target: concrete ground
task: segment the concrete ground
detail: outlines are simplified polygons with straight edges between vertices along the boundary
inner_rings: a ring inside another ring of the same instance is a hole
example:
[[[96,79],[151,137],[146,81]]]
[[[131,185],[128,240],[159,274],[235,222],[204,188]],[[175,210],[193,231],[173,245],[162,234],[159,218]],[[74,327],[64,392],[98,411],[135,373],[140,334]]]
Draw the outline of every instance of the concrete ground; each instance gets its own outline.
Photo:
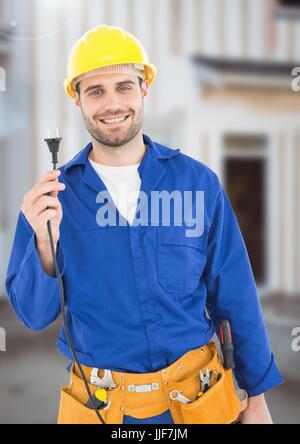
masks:
[[[60,322],[58,321],[43,332],[33,332],[24,327],[17,319],[9,304],[0,303],[0,326],[6,330],[6,351],[0,354],[0,424],[51,424],[56,422],[59,399],[59,391],[61,386],[68,382],[68,373],[65,366],[70,362],[56,350],[55,343],[59,330]]]
[[[17,321],[14,313],[7,303],[0,303],[0,326],[5,328],[7,337],[7,351],[0,353],[0,424],[52,424],[56,422],[60,387],[68,382],[68,374],[65,368],[69,361],[57,352],[55,345],[60,324],[60,320],[43,332],[34,333],[25,328]],[[300,352],[293,352],[291,348],[291,331],[294,326],[300,326],[300,313],[298,313],[298,304],[292,307],[294,301],[287,301],[282,309],[281,303],[275,300],[264,304],[264,311],[268,326],[273,349],[279,366],[286,380],[285,384],[267,393],[266,397],[275,423],[292,424],[300,423],[300,377],[299,372]],[[291,309],[286,309],[289,304]]]
[[[296,338],[292,334],[292,330],[296,327],[300,327],[300,302],[299,295],[294,297],[285,297],[279,293],[263,299],[262,303],[264,315],[267,325],[270,337],[272,348],[279,368],[286,382],[285,384],[267,393],[266,398],[268,401],[273,418],[276,423],[291,424],[300,424],[300,351],[293,351],[292,346],[292,341]]]

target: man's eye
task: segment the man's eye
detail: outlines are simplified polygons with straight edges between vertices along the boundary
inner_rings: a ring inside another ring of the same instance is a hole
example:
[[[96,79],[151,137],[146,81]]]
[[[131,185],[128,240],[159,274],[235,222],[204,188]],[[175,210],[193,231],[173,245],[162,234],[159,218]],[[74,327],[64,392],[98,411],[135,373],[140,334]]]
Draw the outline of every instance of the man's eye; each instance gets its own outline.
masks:
[[[131,89],[131,88],[127,86],[120,87],[121,90],[126,90],[124,91],[129,90]]]
[[[88,95],[93,96],[97,95],[102,92],[101,91],[101,90],[94,90]]]

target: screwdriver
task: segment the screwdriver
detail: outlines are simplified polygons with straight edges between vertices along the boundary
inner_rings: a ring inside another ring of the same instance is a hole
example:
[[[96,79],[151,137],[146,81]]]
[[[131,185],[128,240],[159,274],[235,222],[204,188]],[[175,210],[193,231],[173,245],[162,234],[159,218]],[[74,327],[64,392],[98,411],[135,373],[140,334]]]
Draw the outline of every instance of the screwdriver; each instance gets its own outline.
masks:
[[[222,320],[220,324],[220,337],[221,347],[224,359],[224,368],[227,369],[234,369],[233,350],[234,350],[233,345],[231,333],[230,324],[228,320]]]
[[[105,389],[98,389],[92,396],[93,402],[95,406],[98,410],[106,407],[107,403],[107,393]],[[90,398],[85,405],[85,406],[91,409],[93,409],[94,408],[92,404]]]

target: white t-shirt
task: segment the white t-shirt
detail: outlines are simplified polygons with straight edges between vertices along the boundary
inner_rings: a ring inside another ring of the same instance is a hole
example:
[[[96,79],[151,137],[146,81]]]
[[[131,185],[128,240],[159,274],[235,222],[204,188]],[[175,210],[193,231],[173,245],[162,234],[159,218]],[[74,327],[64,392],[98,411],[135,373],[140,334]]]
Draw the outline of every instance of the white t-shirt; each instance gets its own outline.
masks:
[[[109,166],[97,163],[89,159],[91,164],[105,185],[119,212],[128,222],[131,226],[136,212],[137,202],[140,190],[141,180],[138,171],[139,164],[124,166]]]

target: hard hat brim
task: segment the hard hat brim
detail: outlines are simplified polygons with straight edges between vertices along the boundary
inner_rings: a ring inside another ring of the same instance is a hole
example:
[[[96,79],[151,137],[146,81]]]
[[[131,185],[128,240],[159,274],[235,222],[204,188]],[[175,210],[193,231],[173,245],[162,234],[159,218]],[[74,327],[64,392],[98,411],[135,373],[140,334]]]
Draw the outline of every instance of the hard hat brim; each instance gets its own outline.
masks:
[[[150,64],[144,64],[144,68],[145,80],[148,84],[150,86],[154,81],[156,77],[157,71],[156,67],[152,64],[148,63]],[[73,83],[75,79],[86,73],[82,73],[80,74],[74,78],[75,77],[69,77],[65,78],[64,83],[64,88],[69,98],[74,99],[75,97],[75,90],[73,86]],[[96,67],[95,70],[100,68],[119,64],[119,63],[114,64],[110,63],[109,65],[104,65]],[[129,64],[134,64],[135,62],[130,61]],[[141,64],[140,62],[136,62],[136,64]],[[126,63],[125,61],[124,64]]]

